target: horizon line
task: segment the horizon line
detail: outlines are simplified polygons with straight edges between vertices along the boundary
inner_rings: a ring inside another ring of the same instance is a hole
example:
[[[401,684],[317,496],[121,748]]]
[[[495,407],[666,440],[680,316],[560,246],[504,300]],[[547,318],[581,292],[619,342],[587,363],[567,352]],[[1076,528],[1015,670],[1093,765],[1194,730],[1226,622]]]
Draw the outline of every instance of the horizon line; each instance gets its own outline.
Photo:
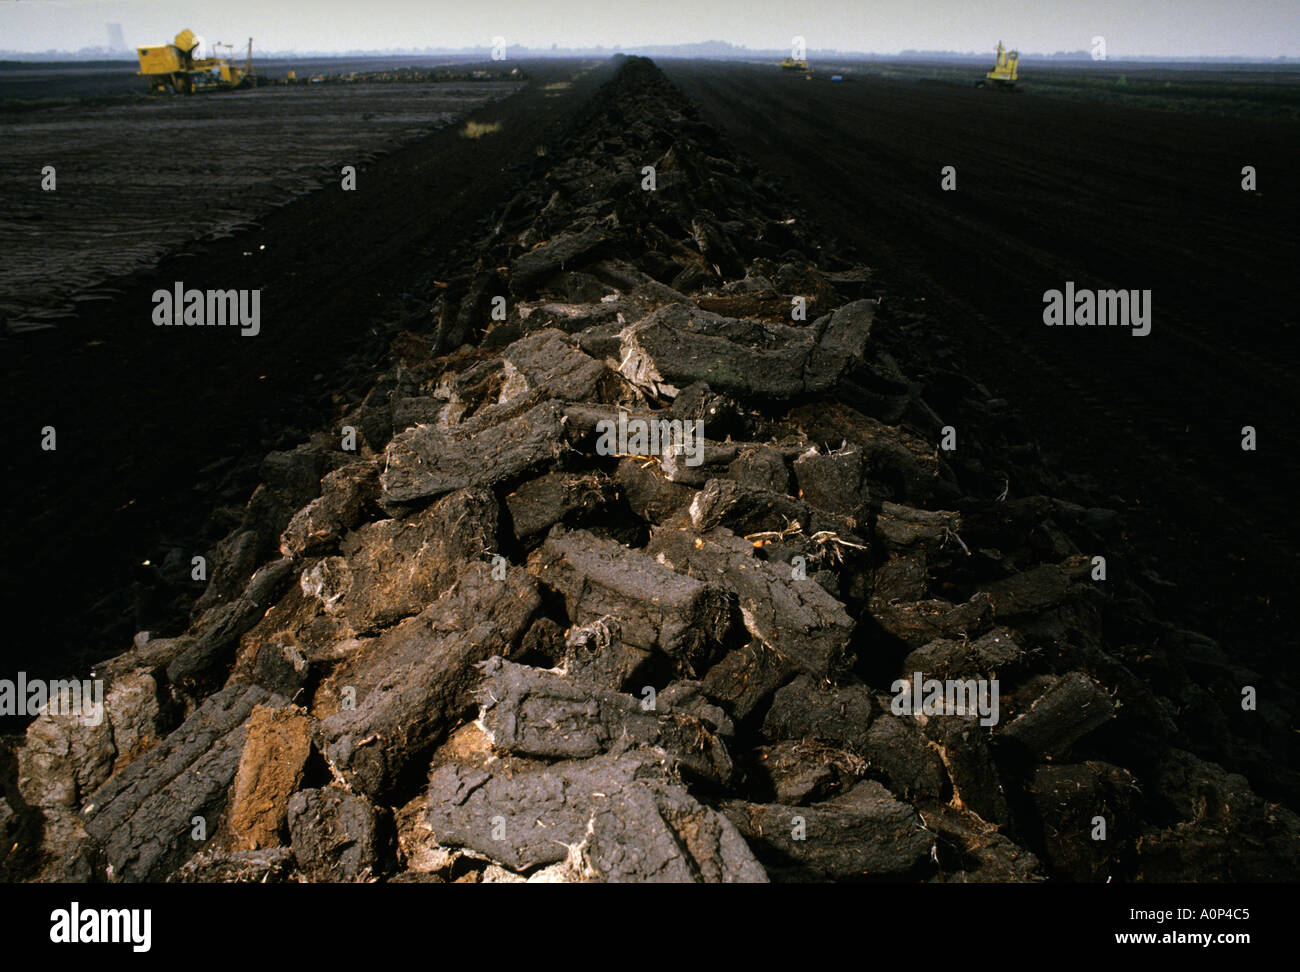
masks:
[[[661,56],[701,47],[722,46],[736,52],[736,56],[782,56],[785,48],[750,48],[725,41],[711,40],[673,44],[653,44],[618,46],[597,45],[576,47],[509,45],[513,49],[534,57],[592,54],[611,56],[654,50]],[[444,55],[489,57],[492,49],[490,44],[468,47],[399,47],[356,49],[272,49],[256,52],[254,56],[295,58],[316,57],[394,57]],[[111,48],[100,46],[90,46],[73,50],[63,49],[26,50],[0,49],[0,60],[11,60],[23,57],[70,58],[134,61],[135,48]],[[894,51],[871,51],[809,48],[807,58],[827,57],[901,58],[911,56],[936,56],[960,58],[987,56],[983,50],[922,49],[910,48]],[[1121,56],[1109,56],[1094,63],[1146,60],[1159,61],[1249,61],[1264,62],[1300,60],[1300,55],[1222,54],[1204,55],[1126,54]],[[1074,59],[1094,61],[1087,48],[1072,50],[1020,52],[1022,59]]]

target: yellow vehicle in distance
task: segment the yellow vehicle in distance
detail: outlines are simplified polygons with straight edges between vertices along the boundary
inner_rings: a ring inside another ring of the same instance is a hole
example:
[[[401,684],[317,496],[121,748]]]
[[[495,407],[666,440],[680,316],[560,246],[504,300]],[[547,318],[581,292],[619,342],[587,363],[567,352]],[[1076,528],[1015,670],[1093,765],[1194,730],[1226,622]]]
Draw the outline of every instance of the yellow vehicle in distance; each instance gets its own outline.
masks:
[[[217,88],[232,89],[253,84],[255,80],[252,68],[251,54],[252,38],[248,40],[247,59],[243,68],[232,65],[229,59],[218,56],[203,58],[194,57],[200,40],[187,28],[176,35],[172,44],[137,47],[137,51],[140,67],[139,74],[149,79],[151,93],[168,91],[189,94],[204,88]],[[233,53],[233,45],[213,44],[214,52],[223,46]]]
[[[1015,87],[1018,81],[1018,51],[1006,51],[999,40],[994,67],[984,77],[975,82],[975,87],[983,87],[990,86],[1011,89]]]
[[[782,70],[810,75],[812,71],[806,60],[798,59],[787,57],[779,65]]]

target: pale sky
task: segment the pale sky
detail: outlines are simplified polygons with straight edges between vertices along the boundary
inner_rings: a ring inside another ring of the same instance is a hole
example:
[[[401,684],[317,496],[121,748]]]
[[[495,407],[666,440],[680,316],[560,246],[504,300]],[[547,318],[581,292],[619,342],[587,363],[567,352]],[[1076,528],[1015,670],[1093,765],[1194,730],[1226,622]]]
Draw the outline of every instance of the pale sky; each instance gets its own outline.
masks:
[[[0,0],[0,49],[35,52],[107,45],[107,23],[121,23],[128,46],[167,42],[185,26],[208,40],[242,44],[252,35],[256,50],[332,51],[410,47],[485,47],[499,34],[510,44],[538,47],[617,47],[719,40],[754,48],[786,48],[794,35],[805,36],[808,48],[891,53],[906,49],[986,51],[1000,40],[1027,53],[1090,49],[1094,35],[1104,36],[1110,59],[1128,56],[1300,56],[1300,0],[719,0],[283,0]]]

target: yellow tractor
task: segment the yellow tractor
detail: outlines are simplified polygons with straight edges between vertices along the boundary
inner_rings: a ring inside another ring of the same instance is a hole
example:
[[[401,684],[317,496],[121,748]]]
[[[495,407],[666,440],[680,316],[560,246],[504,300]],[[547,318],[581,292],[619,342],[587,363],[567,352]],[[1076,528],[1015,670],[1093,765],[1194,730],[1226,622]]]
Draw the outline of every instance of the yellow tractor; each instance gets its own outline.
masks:
[[[200,43],[192,31],[186,29],[176,35],[172,44],[141,47],[137,48],[141,76],[148,78],[151,92],[172,92],[189,94],[200,88],[238,88],[254,82],[251,58],[252,38],[248,42],[247,62],[242,69],[232,65],[227,58],[217,57],[198,58],[194,55]],[[214,44],[214,49],[225,47],[233,52],[232,45]]]
[[[974,86],[979,87],[991,86],[1006,89],[1012,89],[1016,86],[1018,79],[1018,52],[1005,50],[1000,40],[997,46],[996,60],[993,69],[988,72],[985,77],[976,81]]]
[[[802,73],[806,75],[811,73],[811,69],[808,65],[806,60],[798,59],[791,57],[787,57],[779,64],[782,70],[793,72]]]

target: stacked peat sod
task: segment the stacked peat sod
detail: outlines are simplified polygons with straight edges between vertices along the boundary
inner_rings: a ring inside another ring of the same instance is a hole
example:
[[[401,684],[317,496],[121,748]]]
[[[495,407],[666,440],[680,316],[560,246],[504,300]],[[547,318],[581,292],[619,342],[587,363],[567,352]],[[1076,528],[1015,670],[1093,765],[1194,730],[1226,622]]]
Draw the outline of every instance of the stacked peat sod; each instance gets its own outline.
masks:
[[[1294,876],[1300,817],[1257,796],[1245,778],[1186,752],[1187,720],[1211,719],[1224,739],[1243,731],[1222,713],[1254,675],[1237,671],[1208,639],[1159,623],[1140,590],[1126,579],[1094,580],[1093,554],[1124,558],[1119,516],[1063,497],[1000,403],[958,374],[928,359],[874,295],[870,273],[821,254],[778,194],[740,164],[649,60],[628,59],[538,175],[501,213],[475,267],[443,290],[432,334],[399,333],[387,369],[332,430],[268,459],[240,526],[211,554],[216,570],[184,634],[138,641],[95,673],[109,681],[104,723],[43,715],[32,724],[16,761],[22,813],[2,807],[5,829],[44,843],[30,878],[120,881],[602,881],[1247,879]],[[892,685],[920,679],[998,680],[1000,714],[992,726],[971,708],[898,714]],[[618,418],[704,423],[699,450],[601,442]],[[956,451],[939,449],[946,424],[962,430]]]

